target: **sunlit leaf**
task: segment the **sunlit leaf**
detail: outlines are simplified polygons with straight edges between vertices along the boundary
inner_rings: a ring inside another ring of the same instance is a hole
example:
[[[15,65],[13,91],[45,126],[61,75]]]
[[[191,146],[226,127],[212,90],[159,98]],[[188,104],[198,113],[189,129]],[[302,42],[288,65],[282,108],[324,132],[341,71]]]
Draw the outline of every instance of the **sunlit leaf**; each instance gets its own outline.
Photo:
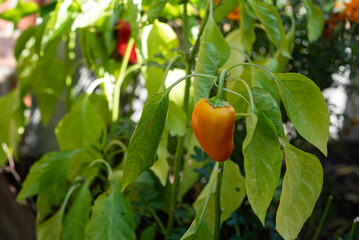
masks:
[[[155,62],[159,64],[165,64],[177,54],[173,50],[178,48],[179,46],[178,38],[176,34],[173,30],[168,24],[160,22],[156,20],[153,24],[151,31],[150,31],[147,39],[141,39],[147,43],[146,49],[148,57],[148,62]],[[164,72],[164,68],[156,65],[148,65],[145,75],[146,82],[146,86],[149,95],[153,94],[158,92],[161,86]]]
[[[300,135],[315,146],[325,155],[327,155],[327,144],[329,136],[329,126],[330,122],[329,115],[324,98],[320,90],[312,80],[300,74],[292,73],[276,73],[275,75],[280,81],[276,80],[280,95],[287,112],[289,118]]]
[[[84,147],[93,148],[99,150],[104,146],[107,132],[106,127],[100,115],[96,112],[91,103],[89,95],[81,95],[68,114],[61,120],[56,129],[56,133],[59,145],[61,150],[67,150],[79,148]]]
[[[305,152],[295,147],[286,141],[284,139],[283,144],[285,153],[286,171],[283,182],[282,192],[276,218],[276,229],[284,239],[296,239],[296,238],[305,222],[311,215],[322,188],[323,178],[323,171],[320,163],[316,156]]]
[[[169,133],[173,136],[183,136],[186,132],[187,128],[186,127],[187,119],[186,115],[183,110],[172,101],[170,101],[169,104],[169,109],[168,114],[167,125],[169,129]]]

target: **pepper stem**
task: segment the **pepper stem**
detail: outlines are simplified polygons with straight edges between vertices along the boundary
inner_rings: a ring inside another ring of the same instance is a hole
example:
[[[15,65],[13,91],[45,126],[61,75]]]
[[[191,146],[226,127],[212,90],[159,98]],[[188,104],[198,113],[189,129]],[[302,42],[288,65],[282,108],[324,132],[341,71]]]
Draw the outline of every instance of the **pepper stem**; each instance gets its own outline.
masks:
[[[225,102],[223,98],[224,83],[225,77],[226,79],[227,70],[225,69],[224,68],[221,72],[216,96],[210,99],[209,100],[209,104],[210,102],[213,107],[219,107],[228,106],[228,103]]]

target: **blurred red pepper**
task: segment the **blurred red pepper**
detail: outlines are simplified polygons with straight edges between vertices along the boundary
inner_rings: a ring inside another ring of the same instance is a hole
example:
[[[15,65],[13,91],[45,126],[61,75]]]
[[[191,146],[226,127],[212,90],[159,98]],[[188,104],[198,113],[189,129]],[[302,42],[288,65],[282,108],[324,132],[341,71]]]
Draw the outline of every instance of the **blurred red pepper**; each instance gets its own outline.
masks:
[[[131,32],[131,28],[129,23],[123,20],[119,20],[116,25],[117,31],[117,44],[116,49],[121,58],[123,58],[125,54],[129,39],[130,39]],[[129,64],[134,64],[138,63],[137,56],[134,45],[131,50],[131,51],[129,59]]]

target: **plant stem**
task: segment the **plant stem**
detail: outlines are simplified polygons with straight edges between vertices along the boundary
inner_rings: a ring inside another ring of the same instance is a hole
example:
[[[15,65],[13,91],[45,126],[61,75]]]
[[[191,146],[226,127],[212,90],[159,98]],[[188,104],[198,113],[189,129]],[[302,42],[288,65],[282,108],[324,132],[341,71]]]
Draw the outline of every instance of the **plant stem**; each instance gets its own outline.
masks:
[[[327,215],[329,209],[332,202],[333,196],[330,195],[326,203],[326,205],[318,227],[316,230],[316,231],[312,240],[316,240],[321,230],[325,219]]]
[[[194,59],[196,54],[199,47],[201,37],[203,33],[205,27],[207,23],[209,15],[208,7],[207,6],[206,14],[200,26],[199,33],[198,33],[196,41],[190,53],[188,58],[188,62],[193,62]]]
[[[354,219],[350,234],[348,240],[356,240],[358,238],[359,234],[359,217],[358,217]]]
[[[171,190],[170,202],[169,211],[169,216],[167,228],[167,234],[169,234],[172,230],[174,219],[174,211],[176,206],[177,196],[179,186],[180,178],[180,170],[182,166],[183,159],[182,158],[184,148],[185,134],[179,140],[176,151],[176,158],[174,166],[174,181]],[[188,32],[187,5],[188,1],[185,0],[183,5],[184,9],[183,19],[184,47],[185,54],[188,54],[189,50],[188,40],[189,38]],[[188,113],[190,82],[190,78],[186,78],[185,89],[183,103],[183,107],[188,119]],[[186,75],[191,75],[191,59],[186,57]]]
[[[126,70],[128,63],[131,51],[134,43],[134,39],[130,37],[125,53],[121,66],[119,76],[115,86],[114,93],[114,97],[113,101],[114,101],[113,105],[112,120],[113,125],[116,123],[119,117],[120,113],[119,108],[120,110],[120,95],[122,83],[125,77]]]
[[[161,220],[153,209],[150,210],[150,211],[152,215],[156,221],[160,228],[164,235],[166,233],[166,229],[163,224]]]
[[[220,200],[222,180],[223,178],[224,162],[219,162],[218,169],[218,175],[216,187],[215,196],[215,240],[219,240],[220,239],[220,235],[221,213]]]
[[[217,91],[216,99],[215,103],[215,107],[219,106],[223,101],[223,90],[224,82],[227,72],[224,68],[221,72],[219,83],[219,85]]]

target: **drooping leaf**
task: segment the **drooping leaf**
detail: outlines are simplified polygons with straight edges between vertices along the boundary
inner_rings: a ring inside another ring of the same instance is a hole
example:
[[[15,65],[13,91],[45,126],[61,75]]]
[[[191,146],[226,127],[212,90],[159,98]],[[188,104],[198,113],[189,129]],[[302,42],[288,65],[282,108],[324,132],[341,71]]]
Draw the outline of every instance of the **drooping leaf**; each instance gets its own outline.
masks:
[[[255,31],[255,18],[254,18],[248,13],[250,6],[244,1],[239,1],[239,9],[241,17],[240,26],[240,41],[244,47],[248,54],[251,54],[253,44],[254,44],[256,38]]]
[[[61,150],[67,150],[79,148],[93,148],[99,150],[101,150],[105,143],[107,130],[102,118],[94,109],[91,103],[89,95],[82,95],[77,100],[72,108],[68,114],[61,120],[56,129],[56,133],[58,142]]]
[[[196,63],[195,69],[195,73],[199,74],[203,74],[216,75],[218,68],[222,66],[226,61],[229,57],[230,51],[228,44],[223,37],[216,24],[212,16],[210,15],[207,23],[204,30],[202,39],[200,45],[198,56]],[[208,97],[211,90],[213,86],[213,80],[211,79],[200,77],[196,77],[193,84],[194,90],[194,101],[195,103],[202,98]]]
[[[39,223],[51,210],[51,206],[55,206],[61,202],[66,194],[67,190],[67,176],[69,169],[69,165],[72,158],[82,150],[77,149],[71,151],[51,152],[45,155],[30,168],[30,171],[23,184],[23,186],[17,197],[17,200],[22,200],[35,195],[38,195],[37,203],[38,209],[38,219]]]
[[[312,42],[316,41],[322,34],[322,33],[324,26],[325,20],[323,11],[317,6],[313,3],[309,1],[305,0],[307,1],[304,1],[304,5],[307,11],[307,33],[309,41]]]
[[[229,160],[224,163],[222,184],[220,201],[222,210],[221,215],[221,224],[228,219],[231,215],[241,204],[245,196],[245,181],[243,176],[241,175],[240,170],[237,164]],[[215,230],[215,197],[212,193],[207,206],[206,213],[206,222],[209,230],[213,235]],[[209,182],[203,189],[201,193],[196,200],[193,205],[196,211],[199,212],[204,203],[212,182],[218,170],[218,166],[216,165],[213,170]]]
[[[279,14],[275,6],[267,4],[257,0],[250,0],[249,3],[251,6],[257,17],[263,25],[265,31],[270,39],[276,47],[280,50],[281,54],[291,59],[291,55],[288,49],[288,45],[282,22],[280,18]]]
[[[169,109],[168,114],[167,125],[169,129],[169,133],[173,136],[183,136],[186,132],[187,128],[186,127],[187,118],[186,115],[183,110],[172,101],[170,101],[169,104]]]
[[[147,37],[144,34],[143,38],[143,42],[147,42],[147,46],[144,47],[144,51],[146,51],[148,56],[148,62],[155,62],[159,64],[166,64],[166,62],[173,58],[176,54],[173,50],[178,48],[179,46],[178,38],[176,34],[173,30],[168,24],[160,22],[157,19],[153,24],[153,26],[149,33]],[[161,86],[164,72],[164,68],[162,68],[156,65],[148,65],[146,71],[145,76],[146,82],[146,86],[149,95],[151,95],[158,92]]]
[[[320,163],[316,156],[305,152],[293,146],[284,139],[283,144],[285,153],[286,171],[283,182],[282,193],[276,217],[276,229],[284,239],[295,239],[299,233],[304,223],[311,215],[322,188],[323,178],[323,171]]]
[[[110,240],[125,239],[131,240],[132,239],[136,239],[135,231],[135,225],[134,216],[132,211],[130,202],[128,201],[123,193],[121,193],[121,185],[119,179],[114,179],[112,183],[110,188],[109,193],[102,193],[96,200],[93,206],[91,218],[86,227],[85,234],[85,240],[97,240],[106,239]]]
[[[329,136],[329,126],[330,122],[329,115],[322,93],[312,80],[300,74],[292,73],[276,73],[275,75],[280,81],[276,80],[280,95],[287,112],[289,118],[300,135],[315,146],[325,155],[327,155],[327,144]]]
[[[84,183],[79,191],[75,197],[73,202],[70,207],[68,213],[65,215],[63,227],[63,240],[69,240],[84,239],[85,234],[85,230],[86,224],[90,217],[91,207],[92,207],[91,203],[92,199],[91,193],[89,187],[91,180],[89,180]]]
[[[255,109],[255,113],[251,113],[251,117],[248,117],[246,123],[247,135],[243,143],[244,166],[246,177],[245,179],[247,196],[253,210],[263,224],[263,226],[267,209],[269,206],[273,197],[273,194],[278,184],[281,168],[282,154],[277,133],[273,124],[263,113]]]
[[[144,106],[140,120],[133,134],[128,147],[126,162],[123,175],[123,181],[122,190],[123,190],[144,171],[150,168],[154,164],[158,147],[164,130],[169,104],[168,92],[164,92],[153,95],[149,97]]]

